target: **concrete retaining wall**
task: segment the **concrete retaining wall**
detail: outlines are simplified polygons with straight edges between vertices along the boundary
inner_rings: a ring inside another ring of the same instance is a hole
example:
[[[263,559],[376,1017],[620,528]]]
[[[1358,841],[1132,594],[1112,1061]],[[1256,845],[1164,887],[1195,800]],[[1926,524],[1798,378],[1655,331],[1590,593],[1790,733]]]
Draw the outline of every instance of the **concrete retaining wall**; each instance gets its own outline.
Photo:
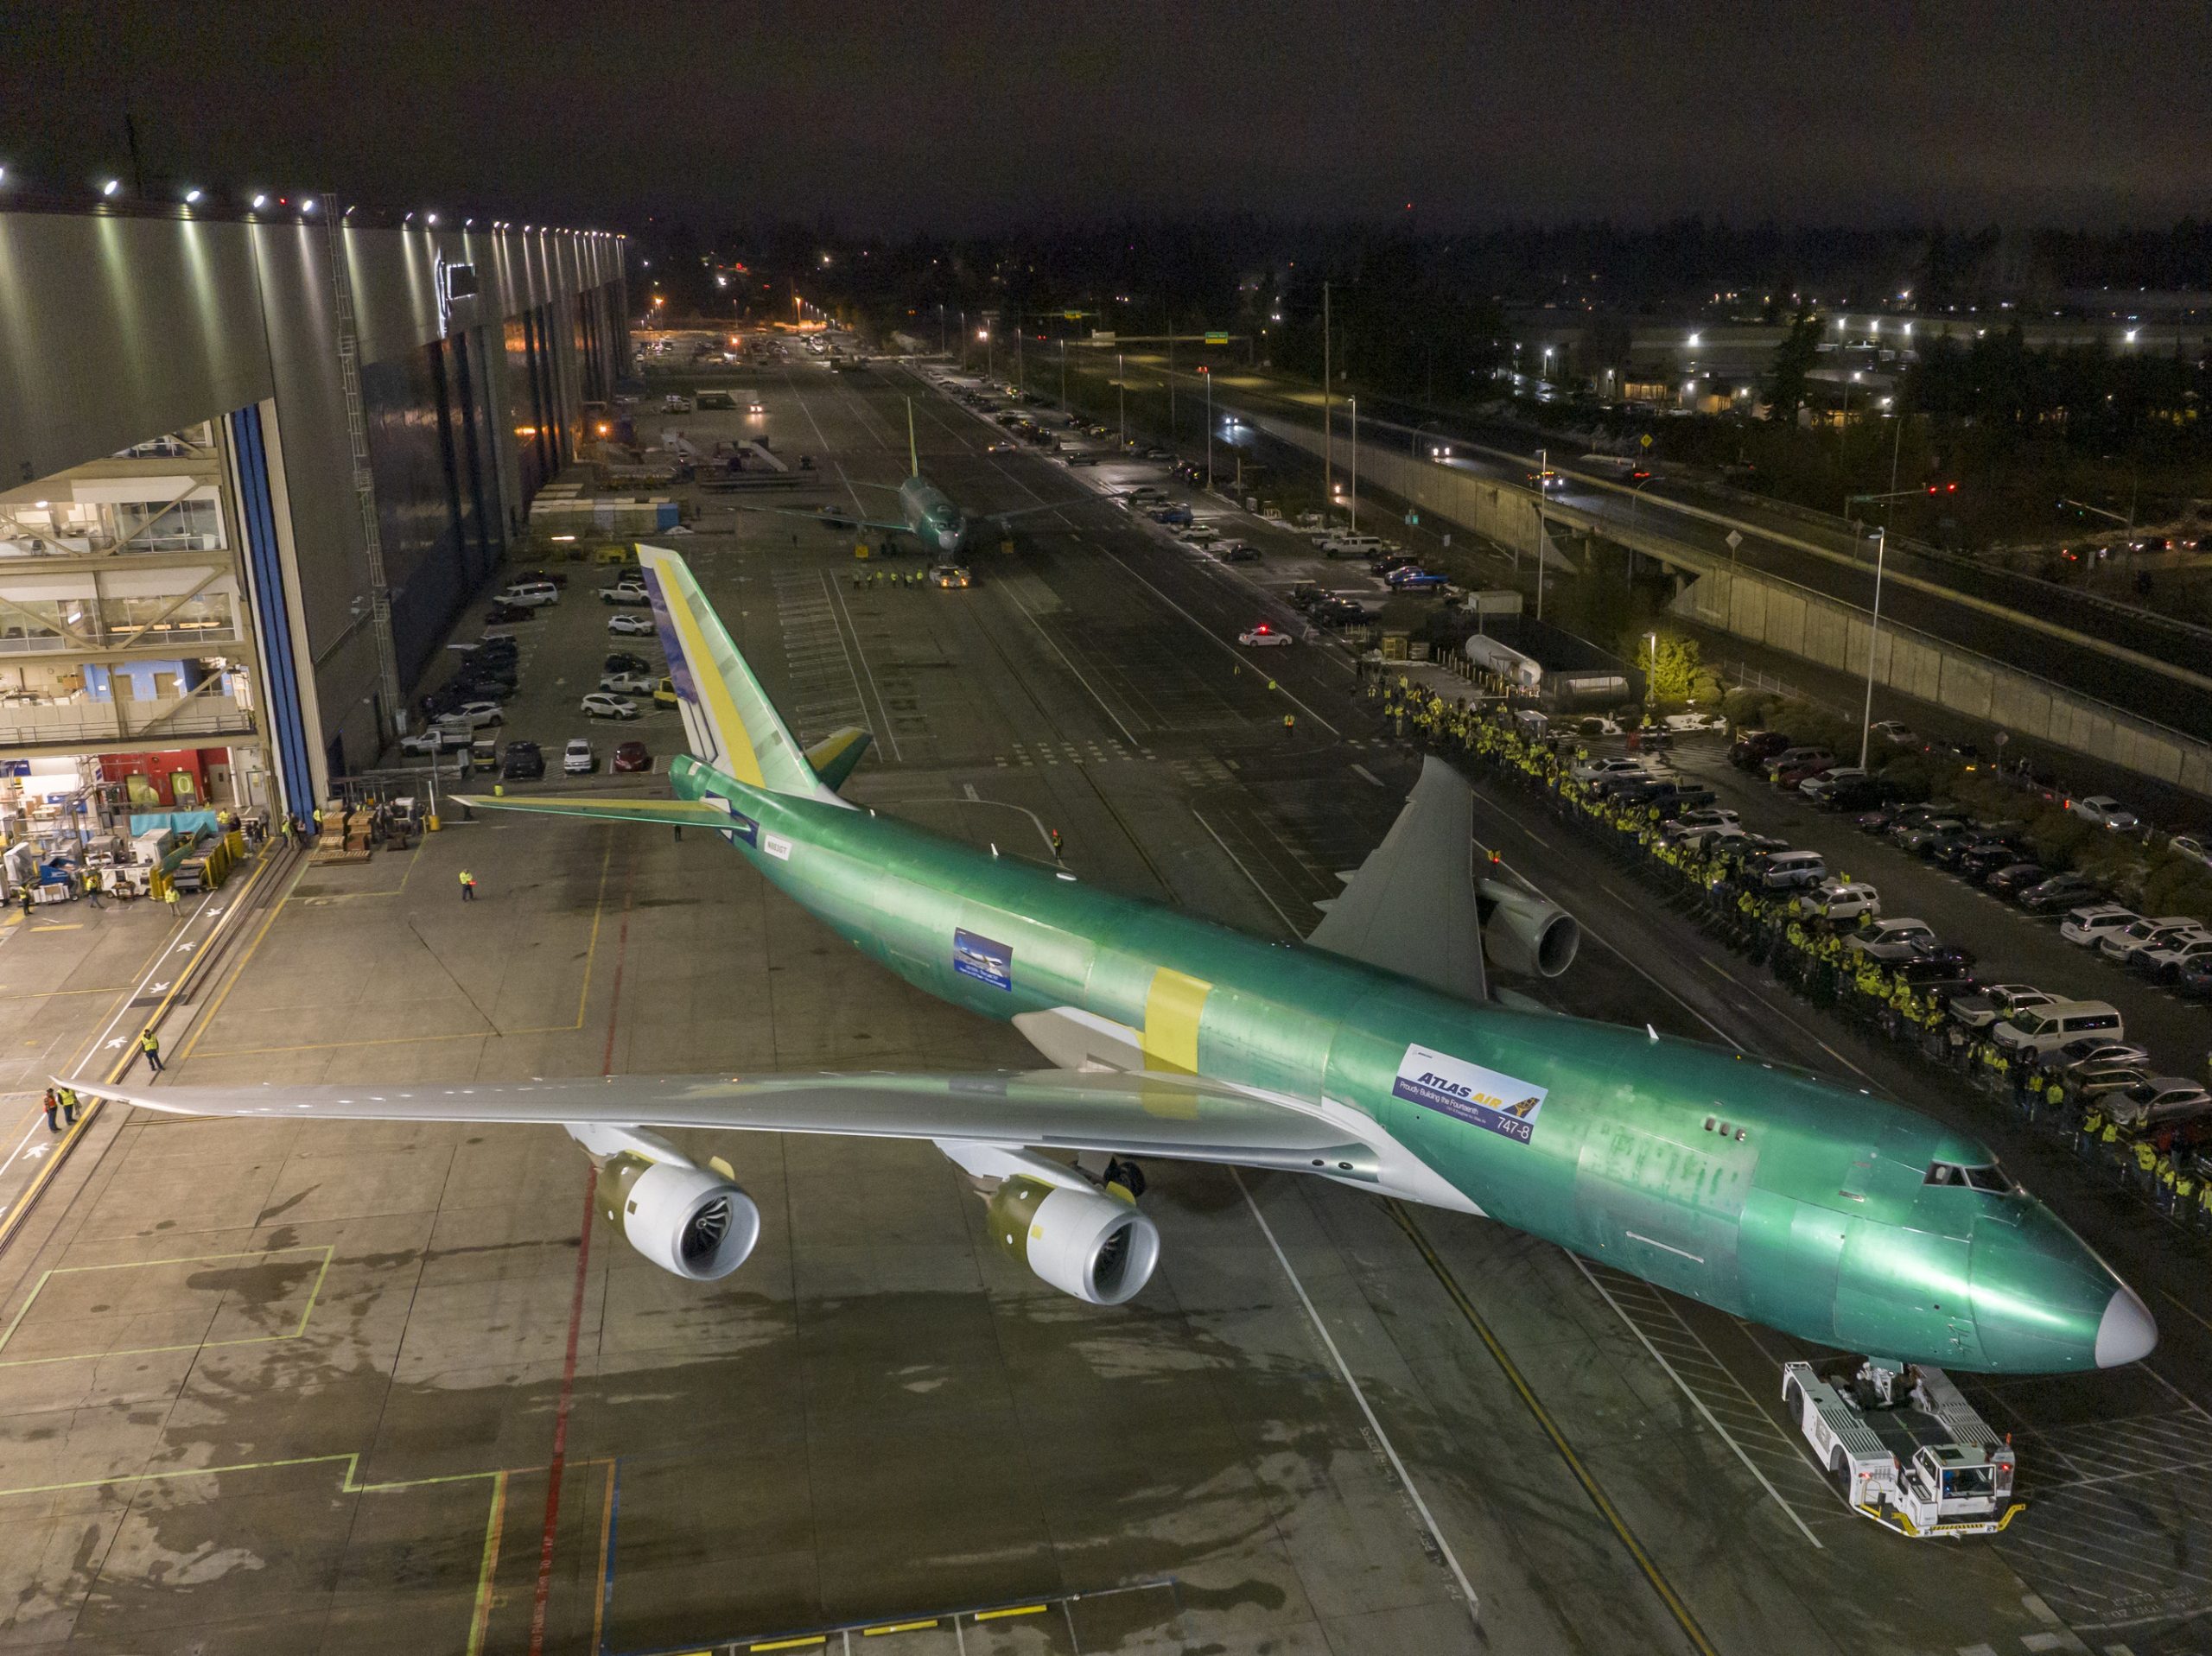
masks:
[[[1874,650],[1875,679],[1890,688],[2005,731],[2113,764],[2201,795],[2212,796],[2212,745],[2140,720],[2095,701],[1923,634],[1884,625]],[[1789,587],[1756,573],[1719,570],[1698,576],[1675,601],[1671,609],[1688,619],[1855,676],[1866,674],[1871,621],[1865,612],[1820,594]]]
[[[1884,625],[1877,647],[1876,677],[1888,688],[1999,728],[2120,765],[2192,792],[2212,797],[2212,743],[2142,721],[2099,701],[1933,637]],[[1859,676],[1866,672],[1870,617],[1853,606],[1760,574],[1720,567],[1701,551],[1652,536],[1636,549],[1696,575],[1671,606],[1689,619],[1827,667]],[[1361,485],[1410,502],[1427,513],[1533,555],[1537,517],[1534,492],[1363,443],[1359,453]],[[1251,422],[1271,436],[1319,457],[1323,442],[1319,428],[1264,416]],[[1349,444],[1337,449],[1338,468],[1349,467]]]

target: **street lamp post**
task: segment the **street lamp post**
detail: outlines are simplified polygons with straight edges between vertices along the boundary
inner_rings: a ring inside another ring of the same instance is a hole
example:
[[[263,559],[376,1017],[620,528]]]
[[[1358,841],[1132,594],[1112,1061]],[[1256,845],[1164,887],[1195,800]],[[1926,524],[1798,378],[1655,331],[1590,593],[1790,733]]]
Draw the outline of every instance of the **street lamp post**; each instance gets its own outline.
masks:
[[[1066,337],[1064,332],[1058,341],[1059,350],[1059,403],[1064,413],[1068,407],[1066,384]]]
[[[1875,670],[1886,535],[1886,523],[1877,530],[1877,568],[1873,595],[1867,659],[1865,699],[1862,718],[1862,739],[1859,765],[1863,772],[1867,762]]]
[[[1213,466],[1213,429],[1211,409],[1211,365],[1201,365],[1199,371],[1204,378],[1205,389],[1206,470],[1206,486],[1209,492],[1212,492],[1214,486]]]
[[[1120,430],[1120,445],[1124,453],[1128,447],[1126,413],[1126,386],[1123,365],[1123,353],[1117,351],[1116,379]]]
[[[1647,710],[1656,707],[1657,698],[1656,676],[1657,670],[1656,631],[1647,632],[1649,660],[1645,701]]]
[[[1348,498],[1349,531],[1356,535],[1357,530],[1357,517],[1358,466],[1357,400],[1356,397],[1348,398],[1351,440],[1351,485]]]
[[[1537,621],[1541,622],[1545,585],[1545,523],[1543,510],[1548,470],[1547,449],[1540,448],[1537,483],[1536,521],[1537,590]]]

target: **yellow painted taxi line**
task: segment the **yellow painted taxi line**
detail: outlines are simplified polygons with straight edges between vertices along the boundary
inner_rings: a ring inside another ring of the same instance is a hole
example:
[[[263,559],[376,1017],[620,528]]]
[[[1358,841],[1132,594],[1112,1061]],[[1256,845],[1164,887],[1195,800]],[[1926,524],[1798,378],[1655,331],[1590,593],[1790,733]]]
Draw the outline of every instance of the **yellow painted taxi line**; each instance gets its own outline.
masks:
[[[936,1627],[941,1624],[938,1617],[868,1627],[861,1629],[864,1638]]]
[[[1044,1613],[1048,1607],[1043,1603],[974,1612],[974,1620],[981,1621]]]
[[[826,1635],[817,1634],[784,1640],[753,1643],[747,1647],[753,1652],[769,1652],[822,1646],[826,1644]]]

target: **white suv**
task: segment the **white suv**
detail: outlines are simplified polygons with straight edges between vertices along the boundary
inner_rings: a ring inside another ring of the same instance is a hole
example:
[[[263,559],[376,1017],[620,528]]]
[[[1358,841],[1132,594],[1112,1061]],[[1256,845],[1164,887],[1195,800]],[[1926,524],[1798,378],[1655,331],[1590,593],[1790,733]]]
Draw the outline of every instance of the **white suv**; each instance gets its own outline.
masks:
[[[2060,925],[2060,935],[2068,941],[2082,946],[2094,946],[2109,934],[2116,933],[2139,923],[2143,917],[2120,904],[2106,903],[2080,906],[2069,912]]]

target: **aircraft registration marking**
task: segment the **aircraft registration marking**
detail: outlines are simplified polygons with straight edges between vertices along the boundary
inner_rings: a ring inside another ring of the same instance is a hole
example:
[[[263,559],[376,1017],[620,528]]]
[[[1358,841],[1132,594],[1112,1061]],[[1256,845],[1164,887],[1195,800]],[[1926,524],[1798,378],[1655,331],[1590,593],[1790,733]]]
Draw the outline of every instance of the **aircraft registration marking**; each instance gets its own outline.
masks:
[[[1393,1089],[1394,1095],[1528,1145],[1532,1140],[1534,1126],[1548,1089],[1417,1044],[1409,1044],[1398,1069]]]

